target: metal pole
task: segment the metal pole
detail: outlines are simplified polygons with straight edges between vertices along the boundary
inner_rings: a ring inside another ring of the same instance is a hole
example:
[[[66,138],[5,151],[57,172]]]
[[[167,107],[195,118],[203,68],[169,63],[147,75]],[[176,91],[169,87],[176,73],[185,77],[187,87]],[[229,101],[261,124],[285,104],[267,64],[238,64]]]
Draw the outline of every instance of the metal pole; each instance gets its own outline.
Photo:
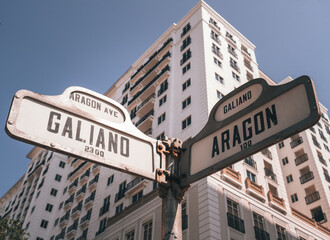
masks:
[[[159,152],[166,156],[166,171],[158,169],[157,174],[158,182],[160,182],[159,189],[159,195],[162,199],[162,240],[169,240],[182,239],[182,224],[181,201],[183,200],[184,192],[188,189],[181,189],[179,183],[179,167],[180,153],[182,144],[180,140],[176,139],[167,139],[162,142],[162,147],[159,147]]]

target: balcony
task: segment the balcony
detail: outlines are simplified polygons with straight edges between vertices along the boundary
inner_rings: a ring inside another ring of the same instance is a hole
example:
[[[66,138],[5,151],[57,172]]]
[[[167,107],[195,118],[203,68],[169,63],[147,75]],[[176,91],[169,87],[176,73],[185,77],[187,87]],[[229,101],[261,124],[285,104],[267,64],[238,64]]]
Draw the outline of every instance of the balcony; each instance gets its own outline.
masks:
[[[255,236],[256,240],[270,240],[270,236],[268,232],[264,231],[264,230],[259,228],[255,226],[254,227]]]
[[[308,205],[320,199],[320,196],[318,191],[313,192],[315,193],[310,194],[305,197],[306,204]]]
[[[90,175],[90,169],[89,169],[80,177],[80,181],[82,185],[83,185],[87,182]]]
[[[97,175],[100,171],[100,166],[96,164],[94,164],[92,168],[92,171],[94,175]]]
[[[76,207],[72,209],[71,216],[71,217],[75,219],[77,217],[80,215],[82,207],[82,200]]]
[[[292,208],[291,209],[292,215],[307,223],[321,231],[325,233],[326,234],[330,235],[330,230],[327,228],[326,228],[319,223],[316,222],[315,219],[312,219],[308,217],[300,212]],[[322,217],[323,216],[319,217],[322,218]]]
[[[115,203],[122,199],[125,195],[125,190],[126,189],[122,190],[117,193],[116,192],[115,199]]]
[[[100,207],[99,216],[101,216],[107,212],[108,212],[110,207],[110,203],[109,203],[105,205],[104,204],[101,208]]]
[[[152,110],[153,110],[153,108],[155,100],[155,93],[153,93],[136,108],[136,114],[140,117],[144,116],[145,115]]]
[[[295,139],[290,142],[290,145],[292,149],[299,145],[303,143],[303,141],[302,137],[299,137]]]
[[[244,63],[245,67],[249,69],[249,70],[253,72],[253,68],[251,64],[250,63],[250,62],[243,61],[245,62]]]
[[[59,221],[59,225],[61,228],[67,225],[70,214],[69,210],[65,215],[61,217]]]
[[[78,225],[78,221],[75,221],[73,224],[68,227],[66,236],[67,236],[68,239],[70,239],[76,234]]]
[[[130,196],[134,193],[142,189],[147,185],[147,181],[143,178],[141,177],[137,177],[127,184],[126,188],[125,195]]]
[[[228,226],[229,226],[243,233],[245,233],[245,231],[244,220],[243,220],[236,216],[231,214],[228,211],[227,213],[227,218]]]
[[[277,183],[277,178],[275,173],[271,170],[267,168],[264,168],[265,172],[265,176],[272,180],[273,181]]]
[[[91,215],[91,211],[88,211],[86,215],[81,218],[80,225],[81,228],[84,229],[87,227],[88,227]]]
[[[222,179],[230,183],[236,187],[240,189],[242,188],[242,184],[241,175],[238,171],[236,171],[229,167],[227,167],[221,170],[221,177]]]
[[[268,191],[267,195],[268,197],[269,205],[275,209],[285,214],[286,214],[286,210],[285,203],[283,198],[279,198],[278,196],[274,194],[270,191]]]
[[[76,191],[76,189],[78,185],[78,177],[74,182],[70,184],[68,188],[68,192],[71,194]]]
[[[240,68],[237,66],[238,65],[231,62],[230,63],[231,67],[237,71],[239,74],[240,72]]]
[[[64,206],[65,210],[67,210],[72,207],[74,199],[74,194],[72,194],[70,198],[65,201]]]
[[[170,52],[167,52],[162,58],[162,59],[155,64],[152,68],[135,83],[130,89],[131,96],[137,93],[137,91],[143,87],[149,82],[157,76],[157,72],[159,71],[169,63],[169,57],[171,56]],[[164,61],[167,59],[168,59],[168,61]]]
[[[81,189],[77,191],[76,196],[76,200],[79,201],[84,197],[86,192],[86,188],[87,184],[85,184]]]
[[[212,52],[216,55],[223,60],[223,56],[220,51],[220,50],[213,48],[212,47]]]
[[[93,203],[95,196],[95,192],[93,192],[89,197],[85,199],[84,206],[86,209],[90,209],[93,205]]]
[[[146,68],[148,68],[147,67],[155,58],[156,60],[158,55],[159,56],[163,54],[164,52],[168,51],[173,44],[169,44],[174,41],[173,40],[172,38],[169,38],[158,51],[154,52],[151,56],[147,62],[140,66],[136,73],[134,73],[131,77],[132,82],[136,81],[134,80],[139,78],[136,77],[141,73],[141,71]]]
[[[221,42],[219,38],[217,38],[219,37],[211,33],[211,38],[221,46]]]
[[[313,128],[315,127],[310,127],[310,130],[315,133],[316,133],[315,129]]]
[[[247,177],[245,181],[246,189],[247,193],[261,201],[264,202],[266,201],[264,190],[262,186],[257,184],[253,182],[248,178]]]
[[[228,47],[228,52],[233,56],[236,58],[237,58],[237,54],[233,49],[229,48]]]
[[[271,159],[272,161],[273,157],[272,159],[272,154],[270,150],[267,148],[260,151],[260,152],[269,159]]]
[[[161,82],[167,78],[169,74],[168,75],[168,71],[170,71],[170,68],[168,64],[167,66],[163,68],[161,72],[152,80],[143,88],[139,91],[128,101],[128,105],[130,108],[134,107],[135,104],[132,105],[133,102],[136,103],[138,98],[144,99],[151,95],[151,94],[155,92],[155,89],[158,84],[157,83]]]
[[[297,166],[308,160],[308,156],[307,153],[305,153],[301,155],[295,159],[295,162],[296,166]]]
[[[150,111],[140,119],[136,122],[135,126],[139,128],[140,131],[144,132],[149,129],[152,125],[152,122],[154,118],[154,111],[153,109]]]
[[[314,177],[314,176],[312,171],[311,171],[307,173],[301,176],[300,175],[300,180],[301,184],[303,184],[315,178]]]

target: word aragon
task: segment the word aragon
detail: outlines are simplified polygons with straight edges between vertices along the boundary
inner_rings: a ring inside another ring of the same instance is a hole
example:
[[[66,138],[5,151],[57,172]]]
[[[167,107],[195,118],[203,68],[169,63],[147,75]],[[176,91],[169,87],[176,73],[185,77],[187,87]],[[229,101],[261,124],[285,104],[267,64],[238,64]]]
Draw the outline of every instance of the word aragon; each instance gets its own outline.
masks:
[[[221,132],[213,137],[212,152],[211,154],[212,158],[220,154],[220,149],[222,153],[246,141],[250,140],[254,136],[258,135],[277,125],[278,122],[275,103],[270,108],[266,107],[264,110],[257,113],[253,116],[245,119],[238,124],[235,125],[231,128]]]

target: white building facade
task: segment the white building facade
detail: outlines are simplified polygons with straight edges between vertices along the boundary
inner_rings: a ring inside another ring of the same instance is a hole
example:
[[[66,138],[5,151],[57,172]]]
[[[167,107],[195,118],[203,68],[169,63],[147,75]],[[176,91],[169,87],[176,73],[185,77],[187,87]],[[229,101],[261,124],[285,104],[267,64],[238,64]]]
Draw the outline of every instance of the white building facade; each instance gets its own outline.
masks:
[[[318,124],[312,128],[303,132],[237,163],[193,184],[186,194],[182,205],[183,239],[330,239],[330,225],[326,218],[330,216],[330,205],[329,152],[328,143],[330,134],[327,109],[321,105],[323,115]],[[197,134],[207,122],[209,113],[216,102],[222,97],[241,85],[255,78],[263,77],[271,84],[276,84],[259,70],[254,52],[255,46],[202,0],[177,24],[172,25],[125,73],[104,95],[120,102],[129,111],[132,121],[142,132],[160,140],[165,136],[178,138],[183,141]],[[2,197],[0,201],[4,218],[17,218],[22,220],[32,239],[161,239],[161,200],[158,196],[157,183],[39,148],[35,148],[27,155],[31,160],[28,171],[17,184]]]

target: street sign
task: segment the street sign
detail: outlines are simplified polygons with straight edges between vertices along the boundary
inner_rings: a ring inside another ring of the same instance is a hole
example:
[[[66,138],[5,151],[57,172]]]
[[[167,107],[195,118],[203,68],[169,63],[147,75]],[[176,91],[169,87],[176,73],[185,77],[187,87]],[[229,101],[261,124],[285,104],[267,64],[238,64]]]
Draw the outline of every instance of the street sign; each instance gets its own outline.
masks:
[[[255,153],[313,125],[320,119],[320,111],[312,80],[308,76],[303,76],[288,83],[281,85],[269,86],[264,79],[255,79],[243,85],[221,99],[212,109],[207,123],[201,131],[194,137],[186,141],[183,145],[182,149],[180,170],[181,174],[181,186],[186,186],[194,182],[241,160]]]
[[[55,96],[47,96],[38,94],[25,90],[21,90],[16,93],[13,99],[6,126],[6,133],[13,138],[69,155],[121,171],[141,176],[148,179],[155,180],[155,171],[161,165],[160,157],[156,150],[157,141],[145,135],[134,126],[126,109],[121,105],[115,101],[105,96],[80,87],[70,87],[64,91],[63,95]]]

